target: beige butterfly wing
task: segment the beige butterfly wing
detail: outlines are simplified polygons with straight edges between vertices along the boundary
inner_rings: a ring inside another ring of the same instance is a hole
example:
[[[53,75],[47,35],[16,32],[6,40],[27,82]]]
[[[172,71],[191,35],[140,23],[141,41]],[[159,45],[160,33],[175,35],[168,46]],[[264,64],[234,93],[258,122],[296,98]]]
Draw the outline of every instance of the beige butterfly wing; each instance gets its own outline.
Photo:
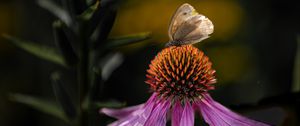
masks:
[[[174,35],[177,30],[181,24],[187,20],[192,16],[193,16],[196,11],[195,10],[192,6],[186,3],[182,5],[176,10],[176,11],[174,15],[173,15],[169,26],[168,33],[169,37],[171,41],[174,40]]]
[[[213,33],[214,27],[211,21],[203,15],[197,14],[199,15],[193,16],[181,24],[175,32],[173,36],[173,39],[176,41],[180,41],[180,44],[193,44],[201,41],[209,37],[209,34]]]
[[[194,8],[191,5],[187,4],[183,4],[183,5],[179,7],[173,17],[169,27],[169,36],[171,41],[166,45],[174,45],[193,44],[199,42],[209,37],[209,36],[213,31],[214,27],[211,21],[203,15],[198,14]]]

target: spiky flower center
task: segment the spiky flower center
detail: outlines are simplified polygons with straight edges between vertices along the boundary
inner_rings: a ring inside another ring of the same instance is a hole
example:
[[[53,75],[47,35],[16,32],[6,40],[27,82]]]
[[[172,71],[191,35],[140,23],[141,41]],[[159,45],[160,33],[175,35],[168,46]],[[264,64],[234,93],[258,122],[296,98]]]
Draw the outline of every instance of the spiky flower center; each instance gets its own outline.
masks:
[[[214,89],[214,83],[216,83],[215,74],[214,76],[215,70],[211,68],[212,64],[207,56],[204,55],[204,53],[191,45],[184,45],[180,46],[173,46],[163,49],[151,62],[150,67],[147,71],[147,78],[145,82],[150,85],[151,89],[159,94],[164,97],[175,97],[181,99],[187,98],[191,99],[199,96],[204,92]]]

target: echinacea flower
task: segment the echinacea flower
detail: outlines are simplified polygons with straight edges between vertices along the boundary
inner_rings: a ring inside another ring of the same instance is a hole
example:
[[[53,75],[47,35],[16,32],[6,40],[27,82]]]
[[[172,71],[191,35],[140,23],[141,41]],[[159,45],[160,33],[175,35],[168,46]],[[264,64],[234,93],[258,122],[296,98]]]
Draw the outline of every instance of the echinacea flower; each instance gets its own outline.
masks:
[[[164,49],[154,58],[149,66],[150,67],[147,71],[147,79],[145,82],[150,85],[151,90],[153,94],[146,103],[139,105],[121,109],[114,109],[104,108],[100,110],[100,112],[112,117],[119,119],[118,120],[108,125],[112,126],[165,126],[169,115],[171,116],[171,122],[172,126],[194,126],[194,115],[195,111],[200,111],[205,122],[212,126],[269,126],[266,124],[252,120],[235,113],[212,99],[208,92],[209,90],[213,90],[216,82],[215,71],[212,67],[212,63],[210,62],[208,57],[204,55],[204,53],[191,45],[183,45],[179,46],[171,46]]]

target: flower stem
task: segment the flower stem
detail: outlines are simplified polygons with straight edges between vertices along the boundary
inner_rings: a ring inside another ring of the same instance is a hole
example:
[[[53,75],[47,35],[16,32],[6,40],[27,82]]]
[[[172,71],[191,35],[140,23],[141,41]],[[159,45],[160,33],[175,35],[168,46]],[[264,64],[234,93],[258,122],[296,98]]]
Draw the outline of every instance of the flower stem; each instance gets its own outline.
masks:
[[[87,110],[89,109],[84,108],[84,106],[83,104],[87,95],[89,84],[89,77],[88,79],[89,71],[89,58],[88,39],[86,34],[85,36],[84,27],[80,27],[79,34],[79,44],[80,42],[79,57],[80,59],[78,67],[78,74],[79,100],[79,126],[87,126],[88,122],[88,114]]]

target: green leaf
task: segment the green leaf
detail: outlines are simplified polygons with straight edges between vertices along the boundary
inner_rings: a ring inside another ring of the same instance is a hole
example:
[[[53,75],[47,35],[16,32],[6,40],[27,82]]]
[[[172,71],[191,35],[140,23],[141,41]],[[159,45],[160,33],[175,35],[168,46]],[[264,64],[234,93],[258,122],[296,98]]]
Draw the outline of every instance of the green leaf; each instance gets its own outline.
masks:
[[[86,101],[88,104],[89,106],[90,102],[93,102],[99,99],[102,94],[103,90],[103,79],[101,77],[101,68],[99,68],[95,66],[92,69],[91,80],[92,80],[90,88],[88,92],[87,100]]]
[[[51,0],[37,0],[38,5],[44,8],[60,19],[69,26],[71,25],[72,21],[70,15],[63,9]]]
[[[114,108],[118,108],[123,107],[127,104],[125,102],[111,101],[108,101],[104,102],[96,102],[94,103],[94,107],[98,108],[96,109],[105,107]]]
[[[40,45],[35,43],[24,41],[14,37],[8,35],[4,35],[2,36],[11,42],[16,46],[38,57],[42,59],[43,59],[54,62],[55,63],[64,66],[68,66],[65,63],[64,59],[61,56],[56,49],[44,45]]]
[[[135,43],[140,42],[149,38],[150,38],[151,33],[147,32],[143,33],[141,33],[129,35],[113,38],[111,38],[107,40],[107,44],[106,47],[111,48],[118,47],[126,45]]]
[[[85,32],[87,36],[91,36],[91,39],[95,41],[92,42],[98,42],[93,45],[95,47],[96,47],[100,44],[98,43],[101,42],[106,39],[110,32],[115,21],[116,16],[117,14],[117,10],[112,5],[114,4],[103,4],[103,1],[101,0],[101,4],[99,1],[97,2],[88,9],[81,15],[81,17],[85,22],[86,26],[86,30]]]
[[[60,74],[58,72],[54,72],[51,77],[52,81],[53,89],[58,102],[61,106],[63,109],[65,113],[69,118],[70,119],[74,119],[76,117],[77,113],[75,106],[70,96],[67,91],[65,86],[62,81],[61,78]]]
[[[80,18],[84,20],[90,20],[95,11],[98,9],[100,3],[98,0],[97,2],[84,11],[79,17]]]
[[[124,59],[123,55],[120,53],[111,53],[109,54],[102,59],[100,63],[101,68],[102,72],[101,70],[101,75],[103,80],[106,81],[115,70],[123,63]]]
[[[82,13],[79,17],[79,19],[81,19],[86,28],[84,32],[87,36],[91,36],[91,40],[95,40],[92,42],[99,42],[96,44],[94,43],[94,48],[96,48],[99,43],[106,39],[112,28],[113,24],[114,24],[117,13],[116,5],[117,1],[113,0],[100,0],[102,1],[97,1]]]
[[[115,9],[107,8],[102,8],[101,14],[100,11],[98,15],[95,14],[91,20],[91,22],[89,26],[88,32],[90,32],[92,36],[91,37],[94,43],[94,48],[100,47],[99,46],[104,44],[103,42],[106,40],[110,32],[111,31],[115,21],[117,15],[117,11]]]
[[[29,106],[40,111],[45,113],[46,114],[51,115],[60,119],[66,122],[70,122],[69,121],[66,117],[64,113],[57,105],[52,102],[30,96],[21,94],[11,94],[10,97],[11,100],[15,102],[18,102]]]
[[[69,66],[73,66],[73,65],[77,64],[78,60],[79,60],[76,53],[75,52],[71,44],[71,42],[68,37],[67,32],[67,28],[65,24],[62,21],[58,20],[53,23],[53,28],[56,45],[59,47],[61,53],[64,58],[65,63]]]
[[[297,50],[294,62],[294,73],[293,80],[292,91],[297,92],[299,92],[300,90],[300,35],[298,35],[297,38]]]

